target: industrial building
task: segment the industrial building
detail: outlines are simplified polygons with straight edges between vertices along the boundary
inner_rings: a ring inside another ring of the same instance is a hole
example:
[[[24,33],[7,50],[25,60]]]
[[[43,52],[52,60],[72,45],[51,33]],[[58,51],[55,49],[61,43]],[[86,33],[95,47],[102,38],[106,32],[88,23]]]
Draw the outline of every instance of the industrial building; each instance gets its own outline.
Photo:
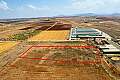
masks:
[[[87,39],[94,39],[95,40],[97,38],[101,38],[105,39],[107,35],[109,40],[110,39],[112,38],[108,36],[108,35],[101,31],[97,29],[91,28],[87,28],[73,27],[75,28],[71,28],[70,36],[69,40],[74,40]]]
[[[99,43],[97,45],[99,49],[104,53],[102,54],[120,54],[120,48],[112,41],[112,37],[105,33],[97,29],[91,28],[84,28],[76,27],[72,27],[71,29],[70,36],[69,40],[79,40],[88,39],[93,40],[97,43]]]

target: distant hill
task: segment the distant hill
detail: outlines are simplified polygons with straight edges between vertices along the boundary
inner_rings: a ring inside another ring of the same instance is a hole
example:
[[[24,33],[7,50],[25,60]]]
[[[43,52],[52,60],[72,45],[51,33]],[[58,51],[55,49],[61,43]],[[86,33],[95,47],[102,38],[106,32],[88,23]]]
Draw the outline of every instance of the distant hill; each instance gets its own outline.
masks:
[[[115,14],[111,14],[111,16],[120,16],[120,13],[113,13]]]
[[[90,13],[87,13],[83,14],[77,14],[74,16],[120,16],[120,13],[107,14],[100,14]]]
[[[107,14],[102,14],[90,13],[82,13],[84,14],[79,14],[67,15],[60,15],[56,17],[64,17],[77,16],[120,16],[120,13]]]
[[[97,14],[91,13],[86,13],[82,14],[77,14],[74,16],[97,16]]]
[[[45,18],[54,18],[61,17],[66,18],[73,17],[86,16],[100,16],[104,17],[109,16],[114,17],[118,16],[117,17],[119,16],[120,18],[120,13],[107,14],[103,14],[91,13],[81,13],[83,14],[79,14],[65,15],[64,14],[60,15],[51,17],[43,17],[29,18],[20,18],[6,19],[0,19],[0,22],[3,23],[9,22],[13,22],[26,21],[32,19]]]

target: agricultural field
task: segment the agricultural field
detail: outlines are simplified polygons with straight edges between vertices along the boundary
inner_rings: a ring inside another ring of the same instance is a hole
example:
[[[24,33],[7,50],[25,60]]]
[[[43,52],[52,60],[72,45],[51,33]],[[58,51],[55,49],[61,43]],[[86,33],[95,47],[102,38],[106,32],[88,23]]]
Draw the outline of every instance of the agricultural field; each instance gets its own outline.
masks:
[[[111,23],[111,25],[114,24],[110,22],[108,21],[102,21],[102,23],[96,22],[86,22],[78,20],[78,21],[72,18],[70,19],[63,18],[61,19],[53,18],[55,19],[33,19],[26,21],[15,22],[11,23],[9,22],[0,24],[0,41],[4,41],[5,42],[0,42],[0,80],[114,80],[108,73],[105,69],[102,63],[102,54],[100,54],[99,50],[95,47],[93,42],[88,40],[74,41],[70,41],[68,40],[71,27],[75,27],[79,25],[81,27],[90,27],[102,26],[106,25],[106,26],[104,30],[108,29],[107,27],[109,27],[109,30],[113,29],[113,27],[110,27],[108,26]],[[51,47],[44,47],[46,46],[53,46]],[[118,32],[119,34],[119,30],[116,29]],[[15,45],[19,43],[21,44],[17,45]],[[1,54],[4,52],[6,54]],[[83,18],[83,20],[85,19],[87,18]],[[91,19],[87,21],[89,21],[92,19],[90,18]],[[116,27],[119,27],[119,23],[118,26]],[[101,31],[102,27],[100,28]],[[17,42],[12,42],[15,41]],[[53,47],[56,46],[58,47]]]
[[[8,50],[17,44],[19,43],[15,42],[0,42],[0,53],[4,52],[4,51]]]
[[[6,67],[0,74],[1,79],[14,80],[18,79],[23,80],[27,79],[40,80],[55,80],[60,79],[65,80],[69,80],[73,79],[78,80],[112,80],[111,78],[106,72],[101,65],[102,64],[96,63],[88,63],[84,62],[78,63],[79,61],[84,60],[90,60],[88,61],[94,60],[92,61],[96,60],[97,55],[95,54],[96,50],[96,49],[92,48],[94,49],[90,48],[91,49],[72,47],[69,46],[64,48],[60,47],[34,47],[30,49],[25,54],[21,53],[23,54],[13,62]],[[61,46],[65,46],[63,45],[58,45]],[[44,44],[43,46],[45,46]],[[88,55],[89,54],[91,55]]]
[[[54,31],[56,30],[52,30],[50,31],[43,31],[38,34],[38,35],[31,37],[33,38],[28,39],[28,41],[48,41],[61,40],[67,40],[67,39],[69,35],[69,30],[60,30]]]
[[[33,36],[34,32],[35,32],[35,33],[40,31],[35,31],[38,29],[45,26],[52,26],[56,21],[53,20],[52,22],[51,20],[49,21],[39,20],[39,19],[35,21],[33,20],[27,21],[23,21],[19,22],[18,20],[18,22],[14,22],[12,23],[8,22],[0,24],[0,40],[3,41],[7,41],[20,40],[24,40],[31,36]],[[31,34],[32,32],[29,31],[34,31],[33,34]],[[20,36],[20,38],[17,37]]]
[[[32,79],[33,80],[55,80],[60,79],[65,80],[69,80],[73,79],[78,80],[112,80],[102,67],[103,66],[93,65],[82,65],[84,64],[78,65],[51,65],[49,66],[45,65],[41,65],[39,64],[39,60],[33,61],[34,60],[24,59],[19,59],[19,61],[18,61],[13,65],[8,67],[7,69],[0,73],[0,75],[1,79],[6,80],[4,79],[9,80],[18,80],[16,79],[24,80],[28,79],[28,80]]]
[[[2,41],[6,40],[10,40],[9,37],[10,36],[24,32],[24,30],[18,30],[21,28],[28,27],[28,25],[25,25],[21,23],[22,24],[18,23],[20,24],[16,23],[13,23],[9,24],[4,24],[3,27],[0,27],[0,30],[2,30],[0,33],[0,40],[4,40]]]
[[[81,61],[88,60],[90,61],[99,59],[99,55],[98,55],[99,53],[95,47],[91,46],[68,46],[56,45],[57,46],[52,45],[54,46],[50,45],[52,46],[48,45],[50,46],[44,45],[40,46],[32,46],[32,48],[30,47],[29,51],[27,51],[24,55],[23,53],[21,57],[34,58],[32,59],[36,58],[40,58],[39,59],[47,57],[45,58],[50,59],[54,61],[55,60],[72,60],[70,59],[75,58]]]
[[[28,30],[30,31],[26,31],[21,33],[15,34],[9,37],[11,41],[12,40],[17,40],[15,41],[21,40],[25,40],[32,36],[33,36],[39,33],[41,31],[32,30]]]
[[[50,26],[43,26],[39,28],[35,29],[38,30],[47,30],[45,29],[52,30],[70,30],[72,26],[70,24],[66,24],[58,23],[51,28],[50,27],[52,26],[48,25]],[[48,29],[49,27],[50,29]]]

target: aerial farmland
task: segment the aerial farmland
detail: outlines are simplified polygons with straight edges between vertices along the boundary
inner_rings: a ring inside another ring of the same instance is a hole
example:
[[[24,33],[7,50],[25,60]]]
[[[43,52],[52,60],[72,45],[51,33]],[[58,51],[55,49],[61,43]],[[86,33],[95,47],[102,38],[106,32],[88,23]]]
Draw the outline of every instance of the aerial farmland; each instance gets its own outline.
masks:
[[[105,44],[105,39],[106,35],[102,37],[102,32],[99,31],[95,29],[87,28],[83,26],[79,26],[78,23],[74,24],[66,18],[36,18],[34,19],[28,19],[24,21],[12,22],[7,22],[1,23],[0,31],[0,80],[111,80],[120,79],[119,72],[115,71],[117,72],[112,71],[113,67],[108,70],[105,68],[108,68],[108,64],[105,61],[104,56],[102,52],[97,44],[97,40],[103,40]],[[74,38],[74,40],[70,39],[72,35]],[[112,39],[107,35],[108,39]],[[82,33],[82,38],[78,35],[81,35]],[[72,33],[71,35],[72,30],[73,28],[73,35]],[[6,27],[11,26],[8,28]],[[78,28],[78,33],[77,31]],[[95,35],[97,34],[98,36]]]
[[[0,80],[120,80],[120,0],[0,0]]]

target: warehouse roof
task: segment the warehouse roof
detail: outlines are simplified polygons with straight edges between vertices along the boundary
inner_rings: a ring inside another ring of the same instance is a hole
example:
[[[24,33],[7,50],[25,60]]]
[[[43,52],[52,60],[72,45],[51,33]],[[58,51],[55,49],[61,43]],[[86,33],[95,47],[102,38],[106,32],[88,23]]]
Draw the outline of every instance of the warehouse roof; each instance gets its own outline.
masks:
[[[113,45],[106,45],[108,44],[100,46],[98,47],[101,48],[103,52],[120,52],[120,49],[118,49]]]
[[[72,30],[71,37],[74,38],[85,37],[89,37],[87,38],[92,37],[100,37],[101,38],[105,36],[102,36],[102,32],[96,29],[92,28],[82,28],[76,27],[71,29]]]
[[[112,49],[103,49],[103,52],[120,52],[120,50],[116,48]]]
[[[108,44],[100,46],[98,46],[102,49],[107,48],[116,48],[116,47],[112,45],[106,45]]]
[[[91,28],[76,28],[76,32],[97,32],[95,29]]]
[[[72,34],[101,34],[101,31],[96,30],[98,29],[88,28],[81,28],[75,27],[77,28],[72,28]]]

